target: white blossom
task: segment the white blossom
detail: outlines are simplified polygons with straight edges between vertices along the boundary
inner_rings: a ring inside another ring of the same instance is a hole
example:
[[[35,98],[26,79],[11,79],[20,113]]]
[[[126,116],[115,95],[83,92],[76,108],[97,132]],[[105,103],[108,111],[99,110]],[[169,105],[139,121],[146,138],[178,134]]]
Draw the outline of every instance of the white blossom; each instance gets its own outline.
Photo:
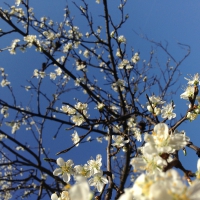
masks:
[[[55,71],[58,76],[59,76],[63,73],[62,72],[61,68],[58,67]]]
[[[98,137],[96,138],[97,142],[102,143],[103,139],[103,137]]]
[[[24,151],[24,148],[20,146],[17,146],[16,149],[17,150],[19,151],[20,150]]]
[[[135,65],[140,59],[139,54],[137,53],[135,53],[131,60]]]
[[[158,105],[164,104],[165,102],[164,100],[163,102],[159,96],[156,97],[154,94],[153,96],[149,97],[150,102],[153,108],[154,107]]]
[[[112,146],[117,146],[115,147],[120,148],[123,147],[127,142],[128,144],[129,140],[124,140],[124,137],[119,135],[116,136],[112,135],[112,139],[116,142],[112,143]]]
[[[80,70],[84,70],[86,67],[86,63],[84,61],[78,60],[77,59],[76,64],[77,68],[75,69],[79,71]]]
[[[170,121],[171,119],[176,117],[176,115],[177,114],[173,113],[174,106],[173,103],[170,103],[165,106],[162,106],[161,115],[162,118],[168,118]]]
[[[115,31],[113,31],[110,33],[110,37],[113,38],[115,34]]]
[[[76,183],[71,187],[69,191],[70,199],[73,200],[91,200],[92,198],[92,191],[91,193],[90,188],[87,181],[84,177],[78,176],[80,177],[76,177]]]
[[[121,79],[118,79],[117,82],[113,83],[112,85],[112,89],[117,92],[118,90],[118,88],[120,88],[122,92],[124,90],[125,86],[125,81]]]
[[[126,69],[130,69],[134,67],[132,66],[131,66],[128,60],[124,59],[123,59],[121,63],[119,64],[118,68],[120,69],[124,69],[125,68]]]
[[[138,140],[137,141],[141,142],[142,141],[141,132],[139,128],[134,127],[130,129],[133,133],[134,137]]]
[[[11,84],[10,83],[8,80],[4,79],[1,81],[1,86],[4,87]]]
[[[27,42],[29,47],[31,47],[32,46],[35,41],[36,43],[36,37],[37,39],[36,35],[28,35],[24,37],[24,41],[26,41]]]
[[[46,74],[44,71],[39,71],[38,69],[35,69],[33,73],[33,76],[37,78],[40,78],[38,77],[43,78],[47,75]]]
[[[93,175],[101,171],[100,170],[100,169],[102,165],[102,161],[101,163],[102,159],[102,157],[99,153],[96,157],[96,160],[92,159],[86,162],[88,163],[91,175]]]
[[[91,178],[88,182],[90,186],[94,186],[96,187],[98,192],[101,192],[103,189],[104,185],[108,183],[108,181],[103,175],[103,171],[100,170],[100,171],[94,174],[93,177],[94,178]]]
[[[14,39],[16,40],[13,40],[11,45],[11,49],[9,49],[11,55],[12,54],[16,54],[15,50],[18,45],[18,43],[21,41],[18,39]]]
[[[193,112],[188,112],[187,115],[187,119],[189,119],[191,121],[195,120],[197,118],[198,114]]]
[[[169,133],[169,129],[167,125],[163,123],[158,123],[154,128],[152,135],[145,133],[144,138],[145,142],[146,142],[142,149],[143,149],[143,153],[144,155],[148,154],[155,155],[160,155],[163,153],[172,153],[176,150],[178,150],[185,147],[185,146],[189,140],[189,138],[185,136],[185,134],[175,132],[170,134]]]
[[[28,91],[31,89],[31,86],[25,86],[25,90]]]
[[[85,122],[85,118],[88,118],[89,116],[87,113],[87,111],[83,110],[83,114],[77,113],[72,116],[71,119],[75,124],[75,125],[79,126]]]
[[[94,108],[97,109],[100,111],[102,111],[105,106],[105,104],[104,103],[100,103],[98,102],[97,106]]]
[[[50,75],[50,79],[55,80],[57,76],[56,77],[56,73],[52,73],[51,71]]]
[[[73,44],[72,43],[68,43],[64,45],[63,48],[63,52],[65,53],[71,50],[72,48],[73,50]]]
[[[198,159],[197,163],[197,167],[196,178],[199,179],[200,179],[200,159]]]
[[[88,105],[89,104],[85,103],[78,102],[75,106],[76,109],[80,111],[86,110]]]
[[[118,200],[133,200],[133,188],[126,188],[125,187],[124,192],[120,197]]]
[[[62,106],[62,108],[60,110],[65,113],[69,115],[73,115],[77,112],[76,111],[73,107],[72,109],[69,105],[66,105]]]
[[[72,140],[75,145],[76,143],[76,147],[80,146],[79,145],[79,143],[78,143],[80,140],[80,138],[76,130],[75,130],[73,134],[72,135]]]
[[[126,38],[122,35],[118,37],[118,42],[121,43],[126,43]]]
[[[150,200],[162,200],[160,199],[169,200],[175,199],[178,200],[184,199],[191,200],[196,200],[200,198],[200,182],[198,181],[194,181],[192,185],[188,187],[186,185],[178,174],[175,170],[171,169],[166,172],[167,173],[161,172],[153,175],[151,174],[141,174],[136,180],[133,186],[133,198],[135,199]]]
[[[64,180],[67,184],[70,180],[70,178],[73,173],[74,173],[73,166],[74,164],[72,160],[71,159],[66,162],[61,158],[59,158],[56,160],[57,164],[60,168],[56,168],[53,173],[54,176],[58,176],[61,175],[63,179],[63,182]]]
[[[18,7],[20,5],[22,0],[15,0],[15,3]]]
[[[117,57],[121,58],[122,56],[119,48],[117,48],[116,55]]]
[[[43,34],[47,39],[48,40],[52,40],[52,42],[55,38],[55,35],[52,31],[48,30],[49,31],[44,31]]]
[[[156,173],[162,171],[163,167],[166,166],[167,166],[167,162],[158,155],[157,155],[146,154],[141,156],[133,158],[131,161],[131,165],[133,166],[134,170],[134,172],[138,172],[145,171],[149,173]]]
[[[188,80],[188,85],[194,86],[192,85],[198,85],[200,81],[200,78],[198,73],[194,75],[194,77],[191,76],[191,79],[186,78],[184,79]]]
[[[89,166],[90,165],[84,164],[86,165],[81,166],[83,165],[76,165],[74,168],[76,177],[77,176],[82,176],[88,178],[91,176],[91,172]]]
[[[51,196],[51,200],[70,200],[69,194],[68,191],[64,191],[62,192],[60,197],[58,197],[56,193],[53,193]]]
[[[6,125],[11,127],[12,128],[11,133],[13,134],[19,129],[21,124],[19,123],[21,122],[16,121],[18,122],[11,121],[13,122],[6,122]]]
[[[180,95],[180,98],[185,99],[189,100],[187,99],[192,98],[194,97],[194,95],[195,90],[193,89],[195,89],[194,86],[190,86],[190,85],[186,88],[185,92]]]
[[[4,118],[7,118],[9,115],[8,110],[9,108],[7,106],[3,106],[1,109],[1,114],[5,115],[4,116]]]
[[[156,116],[160,114],[161,113],[161,109],[157,107],[153,107],[150,105],[148,105],[147,108],[148,111],[152,113]]]
[[[90,56],[90,52],[87,50],[85,50],[83,54],[84,57],[88,58]]]

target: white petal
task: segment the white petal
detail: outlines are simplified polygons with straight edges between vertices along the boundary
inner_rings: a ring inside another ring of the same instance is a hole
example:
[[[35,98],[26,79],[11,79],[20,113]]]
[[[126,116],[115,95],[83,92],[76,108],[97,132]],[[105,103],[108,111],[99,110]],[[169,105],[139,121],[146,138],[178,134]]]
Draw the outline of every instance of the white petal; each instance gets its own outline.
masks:
[[[197,169],[200,173],[200,159],[198,159],[197,164]]]
[[[94,182],[94,178],[92,178],[88,180],[89,185],[91,186],[95,186],[96,184],[96,182]]]
[[[129,140],[125,140],[124,143],[129,143]]]
[[[102,176],[101,181],[105,184],[109,183],[108,182],[107,178],[103,177]]]
[[[148,134],[149,133],[145,133],[144,136],[144,141],[147,142],[151,143],[155,143],[154,140],[153,136]]]
[[[115,141],[116,140],[116,136],[112,135],[112,139]]]
[[[70,174],[69,174],[65,172],[63,175],[63,179],[67,184],[70,180]]]
[[[71,166],[74,165],[73,161],[71,159],[67,161],[66,164],[67,166]]]
[[[61,168],[56,168],[53,172],[54,177],[55,176],[58,176],[63,173],[62,172]]]
[[[157,155],[158,153],[157,149],[156,149],[154,144],[148,143],[146,143],[144,147],[142,149],[143,154],[146,155],[146,154],[149,155],[149,154],[153,156],[153,155]]]
[[[200,181],[196,180],[198,181],[194,181],[192,185],[188,188],[187,193],[191,200],[193,200],[200,199]]]
[[[97,188],[98,192],[101,192],[103,190],[104,184],[100,182],[97,182]]]
[[[96,161],[98,161],[100,163],[102,159],[102,157],[99,153],[96,157]]]
[[[145,174],[141,174],[136,180],[133,186],[133,189],[134,193],[133,191],[134,197],[140,197],[142,194],[142,187],[140,186],[144,185],[145,181]]]
[[[58,197],[56,193],[55,193],[51,195],[51,200],[58,200]]]
[[[166,186],[161,184],[161,182],[156,182],[158,183],[154,183],[150,188],[149,193],[148,197],[149,195],[149,199],[160,200],[162,199],[167,200],[172,200],[172,197],[168,194]]]
[[[72,186],[73,187],[69,190],[70,196],[70,198],[73,200],[89,200],[90,198],[91,193],[90,190],[88,183],[85,178],[79,176],[78,175],[76,184]]]
[[[56,162],[57,162],[57,166],[58,165],[61,167],[65,165],[65,161],[61,158],[58,158]]]
[[[127,188],[124,189],[125,193],[120,196],[119,200],[133,200],[133,190],[134,189],[130,188],[125,189]]]
[[[140,157],[136,157],[132,159],[130,164],[133,166],[134,170],[134,171],[138,171],[145,170],[146,164],[147,164],[144,160],[144,159]]]
[[[164,135],[162,136],[166,139],[169,135],[169,130],[168,126],[164,123],[160,123],[156,125],[155,124],[154,131],[156,134],[156,135],[161,136],[159,135]]]

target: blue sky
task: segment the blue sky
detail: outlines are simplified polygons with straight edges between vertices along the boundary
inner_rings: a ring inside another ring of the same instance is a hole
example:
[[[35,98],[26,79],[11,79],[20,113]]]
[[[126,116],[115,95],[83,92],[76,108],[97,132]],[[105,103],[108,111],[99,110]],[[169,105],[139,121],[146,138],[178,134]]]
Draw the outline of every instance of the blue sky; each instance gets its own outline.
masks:
[[[164,44],[167,40],[170,53],[178,60],[184,55],[184,50],[177,45],[177,42],[191,46],[191,54],[180,67],[182,75],[179,80],[178,85],[186,86],[187,82],[184,78],[189,74],[194,74],[200,71],[200,63],[199,59],[200,55],[200,25],[199,21],[200,17],[200,2],[196,0],[190,1],[154,0],[150,1],[138,0],[139,1],[128,0],[125,11],[130,15],[126,25],[125,24],[120,33],[125,36],[127,40],[127,46],[131,47],[140,52],[141,60],[149,59],[149,53],[153,47],[153,44],[139,37],[135,32],[139,34],[145,35],[150,39]],[[0,67],[4,67],[8,75],[8,79],[13,85],[14,91],[17,91],[17,95],[22,97],[21,101],[28,103],[30,99],[29,95],[19,86],[24,85],[28,85],[26,81],[32,76],[34,69],[39,69],[42,63],[46,59],[32,48],[23,54],[19,52],[15,55],[11,55],[7,52],[0,53]],[[66,1],[69,5],[70,11],[75,16],[77,25],[83,32],[87,32],[87,27],[82,19],[76,8],[68,1],[60,0],[59,2],[55,0],[30,0],[30,4],[34,7],[35,14],[38,18],[46,16],[51,18],[58,22],[63,20],[64,9]],[[70,153],[62,156],[66,159],[73,158],[77,161],[76,164],[84,164],[91,156],[96,157],[96,154],[102,149],[100,144],[91,143],[88,148],[84,148],[88,145],[86,144],[81,145]],[[48,132],[44,141],[52,153],[52,158],[59,151],[64,149],[71,144],[70,137],[63,139],[67,133],[64,131],[58,136],[59,140],[59,145],[56,140],[51,141],[55,131],[55,125],[47,128]],[[180,126],[179,130],[185,130],[187,134],[196,145],[200,147],[199,118],[197,120],[190,123],[189,121]],[[95,16],[94,20],[97,25],[104,27],[104,23],[99,15],[103,13],[102,6],[95,3],[95,0],[88,0],[91,12]],[[174,98],[176,107],[175,111],[177,116],[184,115],[187,108],[186,101],[180,99],[180,95],[183,91],[181,86]],[[197,157],[193,151],[189,151],[186,157],[181,156],[184,165],[187,169],[196,170],[196,165]],[[120,18],[117,10],[117,0],[109,0],[109,11],[116,21]],[[12,40],[20,36],[16,35],[14,36],[7,36],[5,41],[1,39],[0,48],[10,45]],[[154,53],[159,56],[160,63],[164,66],[168,57],[164,54],[160,53],[161,50],[157,48]],[[0,91],[4,99],[9,99],[9,95],[2,87]],[[6,25],[0,21],[0,28],[7,29]],[[86,155],[83,160],[79,156],[82,151]],[[14,4],[14,0],[7,0],[6,3]],[[4,4],[0,1],[0,6],[6,8]],[[47,88],[48,92],[53,88]],[[69,98],[73,99],[73,95]],[[81,160],[83,163],[77,162]]]

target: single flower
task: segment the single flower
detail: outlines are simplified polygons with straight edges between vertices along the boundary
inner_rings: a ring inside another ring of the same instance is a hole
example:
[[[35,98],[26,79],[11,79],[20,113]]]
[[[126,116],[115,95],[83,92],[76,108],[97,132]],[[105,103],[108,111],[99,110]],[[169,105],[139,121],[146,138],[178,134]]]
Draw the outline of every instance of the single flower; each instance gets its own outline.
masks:
[[[56,168],[53,173],[54,176],[58,176],[61,175],[64,181],[67,183],[70,181],[70,177],[73,173],[74,174],[73,166],[74,164],[72,160],[71,159],[66,162],[61,158],[58,158],[56,162],[57,162],[57,165],[61,168]]]
[[[165,106],[162,106],[161,113],[161,117],[165,119],[168,118],[170,121],[171,119],[176,117],[176,115],[177,114],[173,113],[174,106],[173,103],[170,103]]]
[[[96,157],[96,160],[92,159],[86,162],[88,163],[91,175],[95,175],[94,174],[99,172],[102,165],[102,161],[101,163],[102,159],[102,157],[99,153]]]
[[[72,135],[72,140],[75,145],[76,143],[76,147],[80,146],[79,145],[80,138],[76,130],[75,130],[73,134]]]
[[[194,97],[194,95],[195,90],[194,86],[190,86],[190,85],[186,88],[185,92],[180,95],[180,98],[185,99],[189,100],[187,99],[192,98]]]
[[[116,142],[111,144],[113,145],[111,146],[117,146],[115,147],[120,148],[123,147],[127,142],[128,144],[129,140],[124,140],[124,137],[119,135],[115,136],[113,134],[112,139]]]
[[[103,175],[103,171],[99,171],[98,173],[94,174],[93,178],[91,178],[88,182],[90,186],[94,186],[96,187],[98,192],[101,192],[103,189],[104,185],[108,183],[107,177],[106,179]]]

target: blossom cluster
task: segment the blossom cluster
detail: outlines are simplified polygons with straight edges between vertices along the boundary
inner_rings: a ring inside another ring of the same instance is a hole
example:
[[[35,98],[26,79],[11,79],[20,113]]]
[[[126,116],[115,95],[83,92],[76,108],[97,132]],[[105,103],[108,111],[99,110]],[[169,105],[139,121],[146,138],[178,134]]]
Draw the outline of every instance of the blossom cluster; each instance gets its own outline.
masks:
[[[87,164],[74,166],[74,162],[71,159],[65,162],[62,158],[58,158],[57,160],[57,164],[60,168],[56,168],[53,173],[55,177],[56,176],[62,175],[60,176],[62,177],[64,182],[69,183],[72,175],[75,181],[76,179],[77,183],[68,191],[70,192],[64,191],[63,191],[61,195],[61,200],[63,195],[69,195],[71,199],[76,199],[71,197],[76,194],[79,198],[80,199],[83,197],[79,195],[88,196],[84,199],[90,199],[89,197],[93,193],[89,192],[90,190],[89,186],[93,186],[98,190],[96,191],[101,192],[103,189],[104,185],[108,183],[108,182],[107,178],[103,176],[103,171],[101,170],[102,162],[102,157],[99,153],[96,157],[96,159],[97,160],[93,159],[87,161]],[[75,188],[79,186],[77,186],[81,181],[81,185],[80,187],[84,186],[82,190],[77,193],[77,189]],[[53,200],[57,198],[57,194],[52,194],[51,199]],[[88,182],[85,180],[89,178]],[[86,195],[90,194],[89,196]]]
[[[142,133],[140,129],[139,130],[138,125],[137,118],[134,116],[130,117],[127,121],[127,125],[128,127],[127,129],[130,136],[132,136],[133,135],[136,140],[140,142],[142,141]],[[118,135],[116,136],[113,135],[112,138],[115,142],[116,143],[115,145],[111,144],[114,146],[119,147],[123,147],[125,143],[127,143],[130,141],[128,140],[124,140],[125,136],[123,134],[123,127],[118,125],[113,126],[113,132]],[[117,144],[119,145],[116,145]]]
[[[177,171],[173,169],[171,169],[165,173],[163,172],[152,174],[146,173],[148,174],[141,174],[136,180],[132,188],[125,189],[125,193],[118,199],[121,200],[133,200],[131,199],[140,200],[159,200],[163,199],[168,200],[180,200],[184,199],[191,200],[195,200],[200,198],[200,182],[198,179],[196,180],[188,187],[184,180],[182,179],[181,178]]]
[[[51,196],[51,200],[88,200],[92,199],[93,194],[92,193],[90,190],[88,183],[85,178],[80,176],[76,178],[76,183],[68,190],[70,191],[63,191],[60,195],[60,197],[55,193],[54,192]]]
[[[84,103],[78,102],[74,107],[73,109],[71,106],[67,105],[62,106],[61,111],[69,115],[70,117],[71,115],[71,119],[75,124],[75,125],[79,126],[84,123],[89,116],[87,113],[87,105],[88,107],[87,103]]]
[[[6,125],[11,127],[12,128],[11,133],[13,134],[18,130],[20,129],[21,123],[18,121],[12,121],[10,122],[6,122]]]
[[[10,109],[6,106],[3,106],[1,109],[1,114],[3,114],[4,118],[7,118],[9,116],[8,109]]]
[[[166,102],[164,100],[163,102],[159,96],[152,95],[154,96],[149,97],[149,102],[147,104],[147,110],[150,112],[155,116],[157,116],[161,114],[161,117],[165,119],[169,119],[170,120],[176,117],[176,114],[174,113],[173,112],[175,106],[172,101],[170,104],[169,102],[166,106],[162,106],[162,108],[160,108],[160,105],[162,105]]]
[[[144,138],[145,144],[144,146],[140,148],[141,152],[138,157],[133,158],[131,162],[135,172],[140,171],[146,171],[150,173],[154,173],[157,171],[162,171],[165,166],[167,166],[167,162],[171,161],[172,159],[170,155],[176,151],[181,149],[185,147],[189,141],[189,138],[184,134],[186,133],[175,131],[176,132],[171,132],[166,124],[162,123],[160,123],[155,126],[152,135],[145,133]]]
[[[189,109],[190,107],[190,109],[187,114],[187,118],[191,121],[195,120],[200,113],[200,96],[196,96],[198,95],[198,86],[200,83],[200,78],[198,73],[192,77],[192,75],[190,79],[186,78],[184,79],[188,80],[188,84],[185,90],[185,92],[180,95],[180,98],[185,99],[190,101]],[[198,105],[195,105],[194,103],[196,99],[198,101]]]
[[[138,155],[132,159],[130,164],[132,165],[134,172],[147,172],[141,174],[134,182],[133,187],[125,189],[124,194],[118,199],[122,200],[133,199],[139,200],[166,199],[173,199],[178,200],[184,198],[192,200],[200,196],[199,190],[200,186],[200,183],[198,179],[194,181],[192,185],[189,188],[184,182],[175,170],[171,169],[164,172],[169,163],[173,160],[173,154],[180,149],[184,149],[190,140],[186,135],[184,131],[171,130],[166,123],[158,123],[153,129],[152,134],[144,133],[144,145],[138,149]],[[87,182],[83,183],[91,186],[95,186],[99,192],[103,189],[104,185],[109,181],[102,179],[103,175],[102,171],[98,172],[101,165],[96,164],[96,161],[88,161],[88,163],[83,166],[75,166],[72,171],[67,174],[60,172],[66,182],[69,182],[69,173],[75,177],[78,175],[88,178],[93,175],[94,177]],[[165,102],[158,96],[153,95],[148,98],[147,109],[150,112],[155,116],[161,115],[162,118],[170,120],[176,117],[176,114],[173,112],[175,107],[174,102],[169,103],[164,106]],[[112,145],[113,147],[125,149],[125,145],[129,143],[129,139],[125,139],[125,136],[121,133],[121,126],[115,125],[112,131],[118,135],[112,135],[113,142]],[[181,98],[185,97],[185,99],[195,98],[199,101],[200,97],[195,96],[195,88],[199,82],[198,75],[194,75],[193,81],[189,79],[188,85],[189,84],[188,88],[193,88],[189,93],[189,89],[187,89],[185,93],[181,95]],[[127,122],[129,134],[130,132],[136,137],[138,141],[141,141],[141,131],[137,127],[136,117],[130,117]],[[72,115],[78,112],[82,113],[87,108],[87,104],[80,103],[74,106],[74,108],[67,106],[62,106],[62,111]],[[117,82],[112,84],[112,88],[117,92],[119,88],[123,92],[125,85],[124,80],[117,79],[119,80]],[[80,139],[76,131],[72,135],[72,139],[77,146],[80,140]],[[128,60],[123,60],[119,65],[120,69],[126,68],[130,64]],[[100,110],[104,108],[105,105],[99,103],[96,108]],[[198,177],[200,166],[200,160],[196,177]],[[90,166],[92,162],[95,162],[93,170]],[[100,187],[96,180],[101,180]],[[70,195],[70,191],[66,194]],[[123,36],[120,41],[122,42]],[[162,188],[160,186],[162,182]],[[76,183],[75,185],[72,187],[76,187]]]
[[[2,77],[1,86],[4,87],[10,85],[10,83],[7,79],[7,76],[9,75],[5,74],[5,72],[4,68],[0,68],[0,72]]]
[[[200,197],[200,183],[199,179],[200,169],[200,158],[197,164],[196,181],[195,179],[189,187],[175,169],[171,169],[163,173],[163,169],[172,159],[170,155],[175,151],[185,147],[189,139],[184,133],[175,131],[176,132],[171,132],[166,124],[162,123],[158,123],[154,128],[152,135],[145,134],[145,145],[141,149],[141,155],[132,159],[131,163],[135,171],[145,170],[147,173],[142,173],[134,182],[132,187],[124,189],[124,193],[120,196],[119,200],[158,200],[162,199],[171,200],[178,200],[182,199],[195,200]],[[53,174],[57,176],[61,175],[66,184],[70,182],[72,175],[77,182],[68,190],[64,190],[60,195],[60,198],[55,192],[51,197],[52,200],[68,199],[75,200],[81,199],[88,200],[92,199],[93,193],[91,191],[89,186],[95,186],[98,192],[102,191],[104,186],[109,181],[103,176],[103,172],[101,169],[102,163],[102,159],[101,155],[97,155],[96,160],[92,159],[88,161],[85,165],[74,165],[73,161],[69,159],[66,163],[61,157],[57,159],[58,168],[54,170]],[[117,136],[112,139],[116,141],[111,145],[121,147],[129,141],[127,140],[124,141],[122,137]]]
[[[0,166],[1,164],[0,170],[1,168],[0,177],[1,175],[0,187],[1,191],[0,195],[0,199],[8,200],[13,198],[12,194],[9,189],[8,191],[7,189],[12,187],[12,174],[14,173],[15,169],[15,168],[7,157],[6,153],[4,151],[2,155],[1,153],[0,162]],[[3,165],[6,164],[8,165]]]
[[[136,52],[132,58],[131,59],[131,63],[129,60],[125,59],[124,59],[119,63],[118,68],[119,69],[125,69],[129,70],[133,68],[135,63],[139,62],[140,58],[138,53]],[[118,57],[121,57],[120,54],[119,50],[117,53]]]

